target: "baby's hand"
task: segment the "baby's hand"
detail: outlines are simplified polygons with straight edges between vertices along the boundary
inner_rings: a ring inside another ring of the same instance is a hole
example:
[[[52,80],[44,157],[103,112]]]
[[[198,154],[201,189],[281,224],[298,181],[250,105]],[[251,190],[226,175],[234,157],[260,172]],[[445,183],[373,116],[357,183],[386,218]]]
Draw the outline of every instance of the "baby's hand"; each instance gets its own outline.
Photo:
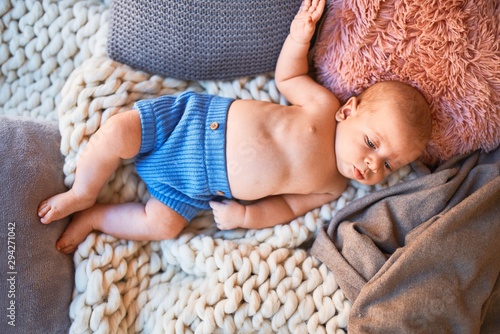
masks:
[[[222,202],[210,201],[209,204],[213,211],[214,218],[217,226],[220,230],[225,230],[234,229],[242,226],[244,222],[246,208],[242,205],[235,201],[229,200],[223,200]]]
[[[314,33],[316,27],[316,23],[320,20],[325,6],[325,0],[304,0],[300,8],[291,25],[290,31],[290,35],[293,40],[297,42],[302,44],[306,44],[310,42]]]

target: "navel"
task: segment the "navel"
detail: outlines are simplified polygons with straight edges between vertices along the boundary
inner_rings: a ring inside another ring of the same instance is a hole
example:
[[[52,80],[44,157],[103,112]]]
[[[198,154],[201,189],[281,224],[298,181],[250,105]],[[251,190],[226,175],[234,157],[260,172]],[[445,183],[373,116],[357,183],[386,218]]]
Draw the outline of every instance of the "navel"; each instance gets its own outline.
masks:
[[[314,126],[309,126],[308,128],[308,132],[311,133],[315,133],[316,131],[316,127]]]

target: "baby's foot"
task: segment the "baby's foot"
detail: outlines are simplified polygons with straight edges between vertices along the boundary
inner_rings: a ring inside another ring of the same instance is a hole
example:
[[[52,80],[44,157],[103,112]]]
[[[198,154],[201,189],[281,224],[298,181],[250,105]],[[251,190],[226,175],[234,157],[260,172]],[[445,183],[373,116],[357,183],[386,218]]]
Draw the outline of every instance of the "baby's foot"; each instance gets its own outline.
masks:
[[[87,213],[89,210],[85,211],[76,213],[56,244],[56,249],[61,252],[67,254],[73,253],[81,242],[83,242],[85,239],[93,230],[91,219],[91,215]]]
[[[82,196],[79,196],[71,189],[66,192],[58,194],[40,203],[38,210],[38,215],[41,219],[39,220],[44,224],[48,224],[54,221],[65,217],[75,212],[88,208],[94,204],[95,200],[82,198]]]

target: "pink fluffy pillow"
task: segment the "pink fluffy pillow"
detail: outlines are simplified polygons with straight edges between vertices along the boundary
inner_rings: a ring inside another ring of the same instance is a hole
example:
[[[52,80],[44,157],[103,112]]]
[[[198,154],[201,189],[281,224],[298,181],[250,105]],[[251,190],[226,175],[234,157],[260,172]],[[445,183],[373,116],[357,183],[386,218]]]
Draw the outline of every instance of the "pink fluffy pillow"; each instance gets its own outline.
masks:
[[[433,117],[433,138],[421,160],[431,164],[446,160],[455,155],[469,152],[481,148],[488,152],[500,145],[500,8],[498,0],[450,0],[430,1],[396,0],[329,0],[325,20],[320,32],[314,58],[319,81],[336,94],[343,102],[352,95],[356,95],[375,82],[385,80],[400,80],[420,89],[430,103]]]

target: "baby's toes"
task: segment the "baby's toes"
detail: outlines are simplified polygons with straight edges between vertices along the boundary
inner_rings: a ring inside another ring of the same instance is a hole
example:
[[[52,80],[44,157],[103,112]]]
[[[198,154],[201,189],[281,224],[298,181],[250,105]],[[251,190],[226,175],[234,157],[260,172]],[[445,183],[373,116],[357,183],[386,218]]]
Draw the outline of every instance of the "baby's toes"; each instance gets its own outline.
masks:
[[[46,200],[41,203],[40,204],[38,208],[38,216],[40,217],[44,217],[50,211],[51,207],[48,202]]]
[[[59,219],[60,215],[58,210],[56,207],[49,205],[48,205],[46,209],[42,210],[44,213],[41,217],[40,221],[44,224],[48,224],[54,221]]]
[[[66,254],[70,254],[74,252],[76,249],[77,245],[76,245],[72,242],[66,238],[61,238],[56,244],[56,249],[62,253]]]

